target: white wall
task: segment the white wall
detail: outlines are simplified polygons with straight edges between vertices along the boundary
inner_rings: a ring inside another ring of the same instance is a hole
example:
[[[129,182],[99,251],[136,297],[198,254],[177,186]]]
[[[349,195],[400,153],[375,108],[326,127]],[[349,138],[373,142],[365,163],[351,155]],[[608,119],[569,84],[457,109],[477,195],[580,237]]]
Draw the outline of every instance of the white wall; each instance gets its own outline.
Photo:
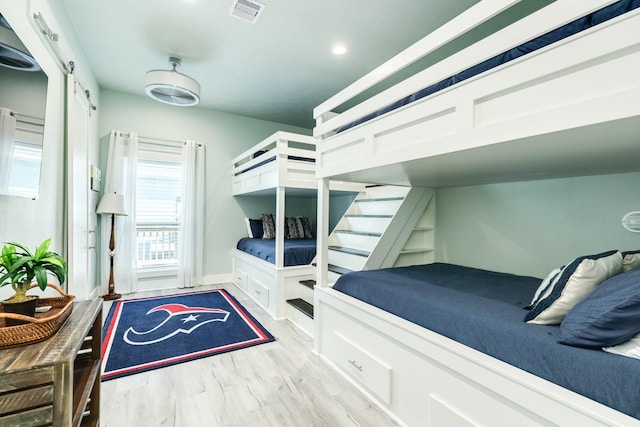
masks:
[[[144,95],[141,87],[141,95],[132,95],[106,89],[101,90],[99,116],[99,129],[101,152],[111,130],[115,129],[126,132],[133,131],[143,136],[178,140],[191,139],[206,145],[206,192],[204,274],[210,281],[229,278],[232,271],[231,251],[239,238],[246,236],[245,216],[275,211],[275,199],[263,197],[235,199],[231,194],[231,162],[233,158],[280,129],[309,135],[311,130],[229,114],[199,107],[187,108],[169,106],[152,100]],[[101,153],[101,164],[106,161]]]
[[[626,250],[640,249],[640,234],[628,232],[621,225],[621,217],[629,211],[640,210],[640,173],[621,174],[483,185],[442,189],[437,190],[436,237],[436,260],[506,272],[543,277],[554,268],[567,263],[579,256],[614,249]]]

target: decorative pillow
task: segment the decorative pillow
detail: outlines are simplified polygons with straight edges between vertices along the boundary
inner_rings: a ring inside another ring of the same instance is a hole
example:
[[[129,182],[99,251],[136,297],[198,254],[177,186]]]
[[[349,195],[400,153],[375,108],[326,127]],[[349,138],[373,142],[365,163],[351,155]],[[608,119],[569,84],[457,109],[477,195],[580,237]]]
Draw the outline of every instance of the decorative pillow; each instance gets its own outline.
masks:
[[[262,214],[263,235],[262,238],[265,239],[275,239],[275,222],[273,214]]]
[[[547,297],[553,288],[553,283],[559,276],[559,274],[564,266],[551,271],[545,279],[541,283],[537,289],[529,305],[524,308],[529,309],[534,307],[540,300]]]
[[[249,226],[251,233],[249,237],[254,238],[262,238],[264,234],[263,224],[261,219],[248,219]]]
[[[300,219],[303,231],[303,238],[308,239],[313,239],[313,234],[310,226],[309,219],[306,217],[297,217],[300,218]]]
[[[629,357],[640,359],[640,333],[629,340],[618,345],[609,347],[604,347],[603,349],[604,351],[624,356]]]
[[[615,250],[595,255],[590,255],[577,258],[562,269],[557,279],[552,283],[552,287],[545,298],[540,299],[526,316],[524,320],[529,323],[542,324],[560,324],[566,314],[573,306],[586,297],[588,293],[605,280],[620,272],[622,265],[622,256],[620,252]]]
[[[623,260],[622,268],[622,272],[626,272],[638,267],[640,267],[640,250],[636,251],[628,251],[622,252]]]
[[[247,233],[249,238],[253,238],[252,230],[251,229],[250,225],[249,218],[245,218],[245,224],[247,228]]]
[[[265,151],[267,150],[258,150],[252,154],[252,159],[254,159],[267,152]]]
[[[567,314],[560,327],[560,343],[576,346],[599,348],[605,346],[614,346],[625,342],[640,332],[640,269],[635,269],[625,273],[619,274],[608,279],[598,286],[583,300],[574,306]]]
[[[303,236],[298,233],[297,223],[296,225],[296,219],[292,217],[290,218],[286,217],[288,218],[285,218],[285,238],[288,239],[297,239],[302,237]]]

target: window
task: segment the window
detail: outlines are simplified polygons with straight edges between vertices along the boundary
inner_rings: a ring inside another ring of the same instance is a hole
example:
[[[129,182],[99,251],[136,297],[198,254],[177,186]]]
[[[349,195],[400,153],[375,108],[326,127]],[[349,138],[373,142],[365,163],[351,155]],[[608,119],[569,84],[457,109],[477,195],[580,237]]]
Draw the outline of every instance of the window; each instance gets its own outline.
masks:
[[[182,166],[180,153],[140,150],[137,164],[136,183],[136,221],[137,267],[140,275],[151,275],[158,272],[167,273],[177,270],[179,229],[179,223],[181,211],[181,193],[182,185],[181,174]]]
[[[39,188],[41,158],[42,154],[42,143],[24,141],[16,139],[14,142],[14,150],[8,190],[13,194],[19,194],[31,197],[37,196]]]

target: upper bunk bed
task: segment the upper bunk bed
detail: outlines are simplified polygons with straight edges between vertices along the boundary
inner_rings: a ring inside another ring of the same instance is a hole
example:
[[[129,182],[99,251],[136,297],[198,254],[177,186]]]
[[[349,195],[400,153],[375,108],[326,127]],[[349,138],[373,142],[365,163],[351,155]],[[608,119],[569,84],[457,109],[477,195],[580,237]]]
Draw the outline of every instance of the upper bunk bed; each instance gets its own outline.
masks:
[[[313,137],[294,133],[280,131],[273,134],[233,159],[233,195],[251,194],[271,191],[275,188],[280,187],[314,190],[318,187],[315,177],[315,164],[316,158],[315,141]]]
[[[368,94],[385,81],[407,72],[411,65],[434,54],[501,13],[518,4],[517,0],[480,2],[314,109],[318,177],[376,183],[435,187],[515,180],[587,175],[638,170],[640,119],[640,40],[640,2],[636,0],[611,1],[591,0],[576,2],[559,0],[470,45],[374,95]]]

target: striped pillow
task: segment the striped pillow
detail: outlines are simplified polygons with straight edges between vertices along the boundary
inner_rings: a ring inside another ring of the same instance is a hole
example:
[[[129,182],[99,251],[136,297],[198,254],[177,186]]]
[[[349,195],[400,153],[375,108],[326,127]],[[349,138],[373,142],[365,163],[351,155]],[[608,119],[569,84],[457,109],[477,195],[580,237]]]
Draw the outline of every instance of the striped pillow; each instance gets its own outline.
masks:
[[[264,233],[262,237],[264,239],[275,239],[275,222],[273,214],[262,214],[262,219],[263,231]]]
[[[561,323],[569,310],[588,295],[594,288],[607,279],[621,272],[622,266],[622,256],[619,251],[614,250],[599,254],[580,257],[564,267],[557,277],[551,284],[551,288],[542,292],[543,296],[525,317],[525,321],[529,323],[554,325]]]

